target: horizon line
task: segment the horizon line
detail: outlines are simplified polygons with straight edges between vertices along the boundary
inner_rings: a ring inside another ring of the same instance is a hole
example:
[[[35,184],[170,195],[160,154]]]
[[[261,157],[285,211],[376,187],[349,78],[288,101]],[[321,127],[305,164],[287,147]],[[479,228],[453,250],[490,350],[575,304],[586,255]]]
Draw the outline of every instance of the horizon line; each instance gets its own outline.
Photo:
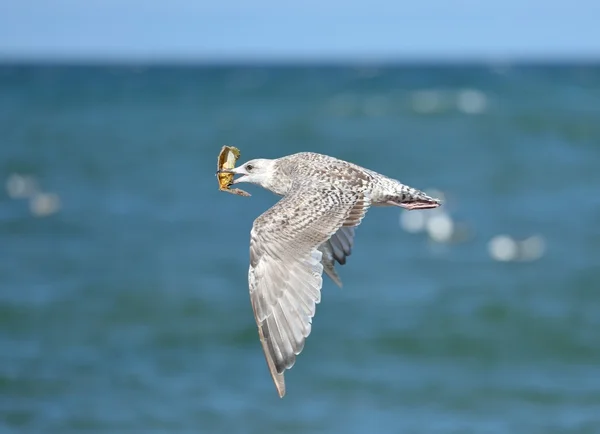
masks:
[[[600,55],[546,56],[442,56],[374,56],[370,57],[362,56],[290,56],[286,57],[270,56],[253,56],[195,57],[167,56],[156,57],[148,56],[18,56],[4,55],[0,54],[0,66],[14,65],[67,66],[213,66],[354,66],[376,67],[420,65],[430,66],[463,65],[476,65],[497,67],[521,65],[600,65]]]

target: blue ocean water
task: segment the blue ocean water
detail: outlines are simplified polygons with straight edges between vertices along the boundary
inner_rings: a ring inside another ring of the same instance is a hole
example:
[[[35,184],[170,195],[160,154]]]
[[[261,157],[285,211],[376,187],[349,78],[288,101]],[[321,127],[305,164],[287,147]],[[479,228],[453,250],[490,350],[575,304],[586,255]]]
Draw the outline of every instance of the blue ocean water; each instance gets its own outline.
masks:
[[[55,433],[187,432],[228,433],[302,432],[479,433],[600,433],[600,67],[591,65],[529,66],[524,65],[356,67],[246,67],[4,66],[0,72],[0,432]],[[250,307],[247,284],[249,230],[254,219],[278,200],[274,195],[250,185],[250,199],[218,192],[215,176],[217,153],[224,144],[240,147],[243,159],[272,158],[300,151],[317,151],[358,163],[420,189],[440,189],[445,198],[444,212],[424,222],[430,235],[396,209],[372,209],[357,231],[355,248],[346,265],[338,269],[345,286],[340,291],[327,277],[311,334],[295,366],[286,375],[288,394],[280,400],[269,376]],[[521,260],[512,260],[517,243],[531,239]],[[450,223],[452,239],[439,234]]]

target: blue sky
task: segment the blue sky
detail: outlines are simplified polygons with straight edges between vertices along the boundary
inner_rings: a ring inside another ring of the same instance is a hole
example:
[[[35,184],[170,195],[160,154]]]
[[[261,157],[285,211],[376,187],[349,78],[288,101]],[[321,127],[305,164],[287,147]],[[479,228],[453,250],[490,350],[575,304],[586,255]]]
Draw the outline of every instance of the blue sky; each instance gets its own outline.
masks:
[[[600,0],[412,0],[359,0],[297,0],[293,2],[277,0],[169,0],[0,0],[0,58],[167,60],[338,59],[495,59],[533,58],[550,59],[573,58],[600,58]]]

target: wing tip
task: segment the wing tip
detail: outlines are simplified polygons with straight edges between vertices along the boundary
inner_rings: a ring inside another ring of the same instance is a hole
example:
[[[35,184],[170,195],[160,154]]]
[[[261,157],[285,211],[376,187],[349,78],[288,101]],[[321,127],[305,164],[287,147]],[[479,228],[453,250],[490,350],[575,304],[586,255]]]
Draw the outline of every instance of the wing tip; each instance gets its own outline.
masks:
[[[279,374],[272,372],[272,377],[276,387],[279,397],[282,398],[285,396],[286,392],[285,382],[283,374]]]
[[[327,266],[329,267],[324,267],[325,272],[329,277],[338,287],[342,288],[343,286],[341,279],[335,270],[335,269],[332,265],[331,267]]]
[[[267,356],[267,362],[271,376],[277,390],[277,392],[280,398],[284,397],[286,393],[285,379],[283,373],[278,373],[271,359]]]
[[[258,330],[260,341],[263,348],[264,353],[271,376],[277,390],[279,397],[282,398],[285,396],[286,391],[284,373],[278,373],[274,362],[271,357],[268,349],[268,345],[261,326],[259,324]]]

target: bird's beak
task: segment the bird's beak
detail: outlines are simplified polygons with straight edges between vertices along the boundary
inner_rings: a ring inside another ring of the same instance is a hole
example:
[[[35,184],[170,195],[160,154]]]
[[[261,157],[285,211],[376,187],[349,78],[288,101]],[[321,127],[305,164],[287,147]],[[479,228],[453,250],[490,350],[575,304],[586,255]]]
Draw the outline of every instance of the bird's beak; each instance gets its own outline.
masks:
[[[216,175],[222,174],[237,175],[244,175],[243,173],[239,173],[238,170],[240,168],[235,168],[233,169],[221,169],[217,170]],[[241,178],[243,178],[243,176],[236,178],[231,181],[231,185],[238,183]]]

